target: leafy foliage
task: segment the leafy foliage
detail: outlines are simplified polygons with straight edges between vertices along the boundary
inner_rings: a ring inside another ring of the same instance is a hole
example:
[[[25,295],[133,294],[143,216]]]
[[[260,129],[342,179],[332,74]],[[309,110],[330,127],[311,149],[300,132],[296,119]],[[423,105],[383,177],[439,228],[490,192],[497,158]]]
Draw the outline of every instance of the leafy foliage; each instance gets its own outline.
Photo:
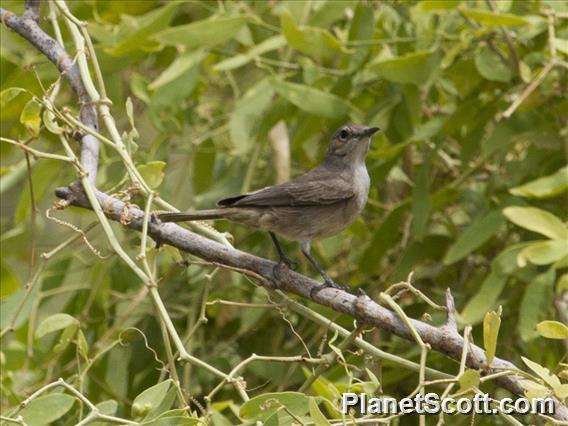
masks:
[[[361,218],[342,234],[316,243],[313,249],[331,275],[373,297],[413,272],[413,285],[440,302],[447,287],[455,294],[461,325],[473,324],[473,340],[484,343],[489,358],[504,357],[522,366],[520,357],[536,376],[523,382],[528,394],[567,397],[565,357],[568,252],[566,219],[568,107],[566,83],[567,4],[555,1],[433,1],[409,2],[309,1],[243,2],[69,1],[73,15],[87,22],[112,108],[129,154],[149,186],[180,209],[211,208],[217,199],[274,183],[274,144],[266,144],[274,125],[284,120],[287,132],[293,175],[319,163],[331,132],[348,121],[382,127],[367,158],[372,184],[369,202]],[[293,417],[323,425],[340,417],[333,402],[341,392],[358,386],[402,398],[415,388],[415,373],[333,347],[328,331],[298,314],[269,303],[267,293],[236,272],[182,261],[179,253],[168,247],[151,247],[143,254],[161,279],[158,287],[174,323],[191,355],[226,373],[254,353],[277,357],[340,352],[337,362],[305,390],[297,391],[307,378],[299,362],[249,362],[236,374],[253,397],[244,403],[233,385],[218,386],[220,379],[202,367],[176,365],[144,286],[118,257],[112,255],[106,237],[96,228],[86,234],[94,252],[80,235],[43,214],[53,204],[53,190],[74,180],[73,168],[49,159],[24,158],[19,147],[2,142],[1,192],[2,196],[1,320],[2,334],[2,411],[10,410],[30,393],[60,376],[73,381],[103,414],[124,416],[146,424],[198,424],[206,416],[215,426],[258,420],[271,424],[290,424]],[[38,101],[58,78],[57,70],[26,42],[2,26],[1,78],[2,136],[45,152],[65,154],[56,136],[64,131]],[[67,394],[54,393],[36,398],[20,413],[29,425],[57,421],[70,425],[82,408]],[[129,181],[118,153],[102,145],[97,187],[140,205],[146,203]],[[268,238],[255,230],[219,222],[215,227],[232,233],[237,248],[267,257],[277,256]],[[374,330],[364,337],[383,350],[417,362],[420,355],[415,346]],[[92,228],[93,213],[71,209],[49,214],[83,229]],[[418,317],[430,309],[422,300],[405,293],[398,301],[410,317]],[[131,257],[138,255],[139,235],[114,227]],[[429,367],[455,373],[455,364],[440,355],[430,356]],[[55,103],[77,111],[75,98],[65,83]],[[479,385],[479,373],[468,369],[458,382],[465,390]],[[352,320],[315,306],[311,307],[349,329]],[[5,1],[3,7],[20,14],[24,4]],[[62,249],[41,258],[69,238],[73,239]],[[300,260],[295,244],[284,247]],[[308,275],[314,272],[304,262],[299,269]],[[469,424],[469,419],[456,417],[451,422]],[[443,315],[433,314],[433,323],[441,323]]]

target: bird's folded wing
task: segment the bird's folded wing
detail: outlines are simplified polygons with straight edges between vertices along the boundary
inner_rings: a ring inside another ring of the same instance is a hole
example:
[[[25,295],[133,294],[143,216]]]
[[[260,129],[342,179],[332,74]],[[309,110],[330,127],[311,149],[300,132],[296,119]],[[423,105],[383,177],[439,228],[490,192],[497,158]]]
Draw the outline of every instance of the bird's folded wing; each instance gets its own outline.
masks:
[[[224,206],[254,207],[285,206],[308,206],[327,205],[336,203],[347,200],[354,196],[354,190],[345,180],[335,177],[336,178],[326,180],[304,181],[291,181],[286,183],[268,187],[249,193],[224,199],[219,201],[217,205]]]

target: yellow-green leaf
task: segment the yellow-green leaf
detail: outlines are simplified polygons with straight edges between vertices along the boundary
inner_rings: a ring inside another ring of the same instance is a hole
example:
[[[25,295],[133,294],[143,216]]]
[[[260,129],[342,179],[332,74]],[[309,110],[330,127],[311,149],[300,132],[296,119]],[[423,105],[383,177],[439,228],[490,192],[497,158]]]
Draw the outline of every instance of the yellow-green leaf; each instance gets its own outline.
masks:
[[[484,319],[483,323],[484,341],[484,345],[487,365],[490,367],[495,356],[498,337],[500,327],[501,323],[501,314],[502,310],[501,305],[496,311],[487,312]]]
[[[309,412],[312,420],[316,426],[330,426],[330,423],[321,411],[318,405],[316,397],[309,397]]]
[[[523,197],[541,199],[546,199],[558,196],[564,193],[568,190],[568,166],[567,166],[560,169],[554,174],[537,179],[509,190],[511,194]]]
[[[558,321],[546,320],[548,321],[543,321],[536,325],[536,330],[541,336],[552,339],[568,339],[568,327],[564,324]]]
[[[427,12],[437,10],[453,9],[459,4],[460,0],[423,0],[417,5],[420,10]]]
[[[159,33],[154,37],[157,41],[165,45],[184,45],[189,48],[196,47],[209,47],[223,43],[236,35],[246,23],[248,18],[244,16],[215,16],[208,19],[170,28]]]
[[[65,313],[59,313],[50,316],[44,319],[37,328],[34,336],[38,339],[52,332],[67,328],[68,326],[75,325],[79,324],[78,320],[71,316]]]
[[[167,27],[180,3],[174,1],[172,2],[166,2],[164,6],[151,11],[141,16],[137,17],[126,15],[122,15],[122,23],[118,26],[119,32],[117,35],[117,43],[113,46],[104,50],[112,55],[119,56],[124,56],[134,51],[141,50],[151,50],[157,48],[157,43],[149,40],[151,36]]]
[[[205,56],[205,52],[200,50],[194,51],[178,56],[153,82],[148,85],[148,89],[155,90],[174,80],[187,71],[201,62]]]
[[[548,369],[533,361],[528,359],[525,357],[521,356],[521,358],[526,365],[540,378],[548,385],[553,389],[561,384],[559,380],[555,375],[551,374]]]
[[[553,389],[553,393],[561,400],[568,398],[568,384],[561,384],[559,385],[554,387]]]
[[[440,62],[440,55],[436,52],[422,50],[399,57],[384,59],[369,64],[369,69],[376,72],[379,76],[387,80],[399,83],[406,83],[420,85],[426,83],[430,78]]]
[[[456,240],[448,249],[443,261],[447,265],[457,262],[481,246],[490,239],[505,222],[500,211],[492,211],[487,214],[473,220],[456,239]]]
[[[551,213],[541,209],[532,207],[508,207],[503,210],[503,214],[512,222],[517,225],[524,228],[544,235],[550,238],[564,241],[568,241],[568,229],[564,223],[557,217]]]
[[[75,398],[69,395],[62,393],[52,393],[54,394],[43,395],[31,401],[19,414],[28,426],[40,426],[51,424],[64,415],[69,411],[75,402]]]
[[[524,379],[520,379],[519,383],[525,391],[525,396],[530,399],[535,398],[544,398],[550,395],[551,393],[550,389],[543,385],[532,380]]]
[[[262,79],[251,87],[237,102],[235,106],[229,122],[229,131],[231,139],[237,155],[242,155],[248,152],[255,144],[258,128],[258,121],[259,117],[269,106],[274,95],[274,91],[268,79]]]
[[[512,79],[513,75],[511,68],[505,63],[503,61],[499,55],[486,45],[483,45],[476,50],[475,57],[475,64],[477,69],[482,76],[488,80],[499,82],[508,82]]]
[[[288,411],[297,416],[303,416],[309,412],[309,398],[305,394],[297,392],[280,392],[276,393],[265,393],[252,398],[243,404],[240,409],[239,415],[240,419],[264,421],[279,411],[286,412],[281,408],[285,407]]]
[[[463,374],[459,377],[460,391],[465,391],[474,388],[478,387],[480,383],[480,374],[478,371],[470,369],[466,369]]]
[[[307,55],[321,59],[327,59],[332,58],[343,51],[341,43],[330,33],[326,29],[303,26],[297,26],[295,21],[289,11],[286,10],[281,14],[280,21],[282,32],[290,46]]]
[[[518,26],[528,24],[528,20],[520,16],[502,13],[495,13],[487,10],[477,9],[462,8],[461,11],[467,17],[483,25],[488,27],[511,26]]]
[[[27,102],[22,111],[20,117],[20,121],[26,128],[30,132],[31,136],[38,137],[41,124],[41,105],[35,99],[31,99],[31,100]]]
[[[273,50],[278,49],[286,45],[286,38],[282,35],[277,35],[267,39],[250,49],[247,53],[236,55],[218,63],[213,67],[215,71],[228,71],[242,66],[246,64],[262,54],[266,53]]]
[[[137,167],[138,170],[150,188],[154,189],[158,187],[162,182],[165,175],[163,171],[166,163],[162,161],[151,161],[144,165],[141,165]]]
[[[535,330],[535,326],[542,320],[545,313],[552,302],[554,281],[556,276],[554,268],[550,267],[549,269],[533,278],[526,288],[521,303],[517,325],[521,338],[525,341],[529,341],[539,336]]]
[[[271,78],[271,84],[274,90],[281,96],[302,110],[315,115],[330,118],[338,118],[346,116],[353,108],[348,101],[336,95],[305,85],[287,82],[276,78]]]
[[[53,112],[47,109],[43,112],[43,121],[47,130],[54,134],[62,134],[64,130],[55,120],[55,116]]]
[[[0,300],[1,300],[9,296],[22,286],[17,276],[2,262],[0,265]]]
[[[17,87],[10,87],[0,92],[0,106],[1,108],[5,108],[11,100],[15,99],[19,94],[26,91],[25,89]]]
[[[568,256],[568,241],[558,240],[542,240],[529,243],[529,246],[520,252],[517,259],[519,266],[524,267],[529,262],[536,265],[546,265],[551,264],[567,256]]]
[[[172,383],[172,379],[167,379],[145,390],[138,395],[133,402],[131,412],[134,418],[143,418],[158,407],[160,406],[167,396]]]

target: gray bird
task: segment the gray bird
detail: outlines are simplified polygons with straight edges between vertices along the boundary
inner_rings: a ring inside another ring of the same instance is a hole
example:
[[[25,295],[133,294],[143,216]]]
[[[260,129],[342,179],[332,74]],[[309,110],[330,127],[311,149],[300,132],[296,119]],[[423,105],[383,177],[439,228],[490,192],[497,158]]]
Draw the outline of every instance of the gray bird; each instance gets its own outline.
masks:
[[[340,287],[329,276],[310,252],[311,240],[331,236],[338,233],[350,225],[362,211],[368,199],[370,180],[365,163],[372,135],[380,128],[349,124],[341,127],[332,136],[324,159],[320,165],[288,182],[266,187],[256,191],[223,199],[217,203],[220,208],[183,213],[162,213],[157,215],[161,221],[168,222],[219,219],[226,219],[268,231],[280,256],[278,267],[284,264],[288,267],[294,269],[296,264],[286,255],[275,234],[283,235],[286,239],[300,242],[302,252],[323,278],[325,283],[323,287]]]

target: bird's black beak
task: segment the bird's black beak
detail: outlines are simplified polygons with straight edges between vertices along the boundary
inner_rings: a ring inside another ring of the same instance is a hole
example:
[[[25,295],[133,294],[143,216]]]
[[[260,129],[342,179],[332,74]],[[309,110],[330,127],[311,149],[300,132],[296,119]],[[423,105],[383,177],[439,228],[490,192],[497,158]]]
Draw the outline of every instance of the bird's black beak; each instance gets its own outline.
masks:
[[[372,136],[375,133],[381,129],[377,127],[367,127],[363,132],[363,136],[368,137]]]

